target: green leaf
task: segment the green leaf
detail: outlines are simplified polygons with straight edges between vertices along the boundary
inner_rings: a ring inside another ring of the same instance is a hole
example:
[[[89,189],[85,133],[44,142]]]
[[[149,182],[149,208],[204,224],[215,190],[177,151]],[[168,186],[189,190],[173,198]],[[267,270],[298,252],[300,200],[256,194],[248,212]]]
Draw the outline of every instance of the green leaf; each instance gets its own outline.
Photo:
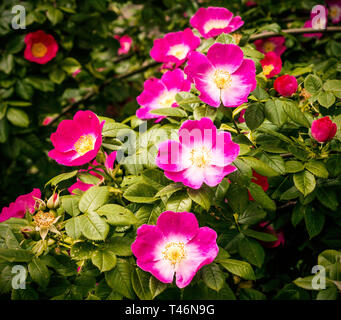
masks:
[[[92,243],[82,242],[76,242],[72,247],[70,253],[72,258],[76,260],[83,260],[90,259],[92,255],[96,248],[96,247],[91,244]]]
[[[291,218],[291,221],[293,226],[296,227],[304,217],[305,211],[306,209],[307,208],[299,203],[294,207]]]
[[[250,156],[246,157],[242,157],[240,158],[244,161],[259,174],[268,177],[272,177],[277,176],[280,174],[274,170],[269,166],[262,161],[257,159],[253,157],[248,157]]]
[[[264,110],[265,117],[271,122],[279,126],[283,125],[287,119],[287,116],[283,108],[283,106],[280,100],[276,99],[277,100],[269,100],[265,103]]]
[[[236,44],[235,40],[234,39],[231,34],[221,33],[217,38],[215,41],[215,43],[230,44]]]
[[[210,264],[202,268],[202,274],[203,280],[206,285],[213,290],[218,291],[223,287],[224,283],[224,277],[222,272],[217,264],[213,263]]]
[[[65,230],[68,236],[69,236],[74,239],[79,239],[81,235],[81,228],[80,221],[81,223],[80,218],[82,217],[78,216],[67,220],[66,224],[65,225]]]
[[[115,253],[108,249],[99,249],[92,253],[91,259],[93,264],[98,267],[101,272],[109,271],[115,267],[117,259]]]
[[[142,177],[145,183],[152,186],[154,188],[158,190],[162,189],[163,188],[168,185],[169,181],[165,176],[164,173],[159,170],[155,169],[147,169],[142,173]]]
[[[92,187],[86,191],[84,193],[81,197],[79,203],[79,208],[81,212],[83,212],[88,213],[96,210],[102,206],[108,201],[110,193],[109,192],[109,188],[105,186],[94,186]]]
[[[300,277],[293,281],[297,286],[307,290],[314,290],[314,288],[312,286],[312,282],[315,275],[313,275],[303,278]]]
[[[151,110],[150,113],[162,116],[178,117],[183,118],[183,117],[187,117],[187,113],[185,111],[178,107],[172,107],[168,108],[159,108]]]
[[[261,241],[268,242],[272,242],[277,240],[277,237],[272,234],[268,233],[261,232],[250,229],[246,229],[242,231],[245,235],[256,239]]]
[[[146,272],[138,268],[135,268],[132,273],[131,276],[132,285],[134,290],[136,294],[140,300],[152,300],[152,294],[149,288],[149,277],[150,279],[149,273]]]
[[[320,91],[322,87],[322,83],[321,79],[318,76],[311,74],[307,76],[304,81],[304,86],[307,91],[312,94],[315,94],[319,92]]]
[[[49,79],[53,82],[57,84],[61,84],[64,80],[66,76],[66,74],[63,70],[59,69],[55,68],[57,69],[52,70],[49,74]]]
[[[214,121],[217,114],[217,108],[211,107],[207,105],[198,105],[200,106],[196,106],[194,109],[193,115],[195,120],[199,120],[204,117],[210,118],[213,122]]]
[[[82,173],[78,174],[78,179],[83,182],[88,184],[97,185],[100,181],[101,180],[97,177],[89,173]]]
[[[248,237],[242,237],[238,242],[238,250],[242,258],[246,259],[247,261],[256,266],[260,268],[264,262],[265,254],[263,247],[255,240],[251,239],[246,238]]]
[[[131,245],[134,240],[126,237],[113,237],[106,241],[103,245],[103,247],[108,248],[118,256],[132,256]]]
[[[0,60],[0,71],[4,72],[6,74],[10,74],[14,66],[14,58],[12,54],[4,53],[2,53],[2,56]]]
[[[131,278],[132,269],[130,265],[126,260],[118,258],[116,266],[113,270],[105,273],[105,277],[107,282],[110,287],[122,295],[129,299],[134,299],[134,292],[132,287]]]
[[[133,213],[129,210],[119,205],[115,204],[107,204],[97,209],[97,213],[102,216],[102,215],[106,216],[107,220],[108,223],[112,225],[119,226],[124,226],[137,224],[139,221]]]
[[[234,274],[244,279],[249,280],[255,280],[255,275],[253,270],[251,266],[248,262],[232,259],[226,259],[226,260],[219,262],[223,267],[233,274]]]
[[[160,190],[155,196],[156,197],[160,197],[168,195],[169,196],[175,192],[180,190],[185,186],[181,183],[172,183],[168,185]]]
[[[150,186],[146,184],[142,183],[132,184],[124,193],[123,196],[128,200],[132,202],[143,203],[151,203],[157,200],[154,197],[157,191],[157,190]]]
[[[314,160],[310,160],[305,164],[305,168],[308,170],[316,176],[320,178],[324,178],[324,179],[328,178],[328,171],[324,163],[320,161]]]
[[[250,106],[246,109],[244,117],[247,125],[251,130],[255,130],[257,128],[263,123],[264,119],[264,114],[263,105],[260,103],[255,103],[250,105],[248,105]]]
[[[263,208],[273,211],[277,210],[276,209],[276,205],[274,201],[265,193],[261,186],[252,182],[249,184],[248,189],[251,195],[257,203],[258,202]]]
[[[33,257],[33,253],[30,251],[23,249],[17,249],[1,248],[0,246],[0,259],[2,259],[9,262],[27,262],[31,261]]]
[[[157,279],[153,276],[151,276],[149,282],[149,288],[153,299],[167,289],[168,285],[168,284],[162,282]]]
[[[146,224],[156,224],[157,219],[162,212],[166,210],[165,209],[163,205],[158,206],[146,205],[140,208],[136,213],[136,218],[140,221],[139,225]]]
[[[325,289],[319,291],[317,295],[316,300],[337,300],[338,294],[338,290],[336,286],[335,285],[331,285],[333,286],[328,287]]]
[[[88,212],[87,214],[80,216],[80,221],[81,231],[83,235],[87,238],[91,240],[105,240],[106,237],[109,231],[109,226],[105,221],[104,219],[100,217],[97,213],[93,212]]]
[[[305,222],[306,226],[310,239],[316,236],[322,231],[325,221],[325,217],[323,213],[319,211],[312,210],[312,208],[308,207],[305,212],[304,219],[305,217]]]
[[[0,119],[0,143],[5,143],[7,141],[8,137],[9,130],[8,129],[8,123],[6,119]]]
[[[256,203],[253,202],[248,204],[246,208],[238,217],[238,223],[240,224],[244,224],[251,225],[256,223],[262,220],[266,217],[266,212],[260,208],[258,207]]]
[[[239,299],[242,300],[266,300],[266,296],[261,292],[252,288],[241,288],[240,292],[239,293]]]
[[[61,64],[61,68],[66,72],[69,74],[71,74],[75,72],[76,71],[81,68],[81,66],[79,62],[76,59],[69,57],[65,59],[64,59]]]
[[[190,212],[191,206],[192,206],[192,202],[191,198],[188,197],[187,193],[181,192],[182,191],[174,193],[173,193],[168,200],[166,206],[166,210],[168,211],[179,212],[183,212],[185,211]]]
[[[340,92],[341,90],[341,80],[336,80],[336,79],[334,80],[328,80],[324,83],[323,88],[325,91]]]
[[[63,12],[58,9],[52,6],[50,7],[49,7],[47,12],[46,14],[48,19],[51,21],[52,25],[55,25],[63,20]]]
[[[29,100],[32,98],[34,91],[34,90],[28,83],[25,79],[23,80],[17,80],[16,85],[16,92],[20,98],[27,100]]]
[[[51,186],[55,186],[59,183],[65,180],[71,179],[73,177],[78,173],[78,170],[75,170],[67,173],[63,173],[55,177],[54,177],[48,181],[45,185],[45,187],[51,184]]]
[[[309,128],[310,128],[310,123],[303,113],[293,101],[286,101],[282,104],[285,112],[291,120],[299,125]]]
[[[288,161],[286,162],[285,163],[285,171],[288,173],[296,173],[304,170],[304,166],[301,162],[297,161]]]
[[[318,97],[318,101],[323,107],[328,108],[332,106],[335,102],[336,100],[335,95],[331,92],[327,92],[323,91],[319,93]]]
[[[327,267],[330,265],[336,264],[336,263],[340,262],[341,253],[340,251],[328,249],[329,250],[324,250],[323,252],[319,254],[318,259],[318,264],[322,266]]]
[[[74,217],[76,217],[80,212],[78,205],[80,198],[80,196],[74,195],[67,195],[60,197],[62,207],[64,208],[67,213]]]
[[[26,112],[22,110],[15,108],[9,108],[6,115],[7,115],[7,118],[14,126],[23,127],[25,128],[29,126],[30,121],[28,116]]]
[[[313,174],[306,170],[303,171],[298,173],[294,174],[293,178],[295,186],[305,197],[309,194],[314,191],[316,184],[316,182]]]
[[[46,265],[42,260],[38,258],[34,258],[28,265],[28,270],[31,277],[33,281],[37,283],[40,287],[45,288],[46,288],[49,282],[50,276],[48,269]]]
[[[188,195],[191,199],[202,207],[207,211],[208,211],[211,206],[211,201],[213,198],[213,193],[210,188],[203,187],[197,190],[189,188],[187,190]]]
[[[54,90],[54,83],[51,81],[45,78],[38,77],[34,76],[30,76],[25,79],[27,82],[29,84],[35,88],[36,89],[45,92],[53,92]]]

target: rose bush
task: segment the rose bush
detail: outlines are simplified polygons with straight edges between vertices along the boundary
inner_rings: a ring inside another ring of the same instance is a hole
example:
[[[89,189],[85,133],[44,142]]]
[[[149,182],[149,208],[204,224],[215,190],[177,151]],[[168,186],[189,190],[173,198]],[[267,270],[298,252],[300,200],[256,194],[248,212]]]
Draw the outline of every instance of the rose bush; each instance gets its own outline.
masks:
[[[10,190],[12,203],[5,201],[0,217],[0,293],[13,299],[293,299],[339,299],[340,288],[341,226],[340,192],[341,188],[341,126],[340,33],[323,33],[309,37],[280,31],[288,27],[303,27],[306,20],[316,17],[310,13],[313,3],[306,1],[295,5],[307,14],[300,20],[291,6],[284,3],[271,6],[268,0],[250,6],[234,1],[228,9],[213,0],[199,8],[195,2],[185,8],[176,4],[159,17],[145,4],[129,7],[109,1],[66,2],[57,7],[37,1],[37,6],[28,5],[28,25],[36,26],[28,34],[44,29],[44,38],[17,34],[11,42],[7,23],[0,30],[9,40],[0,62],[2,90],[0,137],[7,161],[23,161],[28,168],[39,158],[49,167],[30,178],[30,193]],[[26,291],[11,288],[12,267],[19,264],[27,269]],[[325,268],[326,289],[313,287],[312,268],[317,264]],[[337,21],[337,9],[333,1],[329,12],[333,14],[327,24]],[[157,31],[151,29],[152,23],[136,25],[147,17],[153,17]],[[113,102],[122,104],[115,116],[108,105]],[[117,18],[125,9],[136,14]],[[51,179],[44,183],[39,182],[46,172]],[[39,130],[30,123],[30,119],[41,123]],[[126,23],[126,28],[118,37],[116,31]],[[167,19],[173,23],[168,30],[163,24]],[[129,67],[140,62],[144,65],[139,69]],[[84,31],[78,24],[88,20]],[[264,9],[272,19],[264,19]],[[43,105],[52,109],[45,113]],[[61,23],[65,14],[67,23]]]

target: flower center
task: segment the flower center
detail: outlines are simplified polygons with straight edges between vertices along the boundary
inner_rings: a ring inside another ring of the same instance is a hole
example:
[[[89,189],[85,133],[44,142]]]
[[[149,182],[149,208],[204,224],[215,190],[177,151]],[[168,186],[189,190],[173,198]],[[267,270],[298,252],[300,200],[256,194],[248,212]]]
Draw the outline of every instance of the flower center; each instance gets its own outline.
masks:
[[[42,43],[34,43],[32,46],[31,51],[34,57],[39,58],[44,57],[47,52],[47,47]]]
[[[169,260],[172,264],[176,264],[179,263],[185,258],[186,254],[185,250],[185,246],[183,242],[169,242],[165,247],[162,253],[165,260]]]
[[[330,14],[331,18],[336,19],[334,18],[338,18],[341,12],[339,11],[341,11],[339,7],[337,6],[331,6],[330,9]]]
[[[191,150],[190,155],[190,161],[193,163],[191,164],[199,168],[204,168],[211,164],[212,157],[211,153],[207,148],[203,147],[199,147],[201,148],[195,148]]]
[[[55,220],[55,217],[53,213],[51,212],[47,212],[39,211],[38,213],[33,216],[35,223],[38,227],[48,227],[52,225]]]
[[[94,149],[96,139],[90,134],[86,135],[82,135],[76,142],[74,146],[75,149],[77,153],[81,156]]]
[[[263,47],[263,48],[266,53],[273,51],[274,51],[275,47],[275,45],[270,41],[266,41]]]
[[[175,56],[177,59],[181,60],[186,58],[189,49],[188,48],[188,47],[182,44],[178,44],[180,45],[176,45],[172,46],[168,52],[168,56],[169,55]]]
[[[211,31],[213,29],[223,29],[227,27],[228,25],[228,21],[226,20],[211,19],[213,20],[209,20],[204,26],[204,32],[207,33]]]
[[[172,107],[172,106],[175,101],[175,95],[173,93],[169,92],[165,92],[160,98],[158,104],[159,104],[161,108],[167,108]]]
[[[275,67],[271,64],[272,65],[267,65],[263,66],[263,74],[266,76],[270,74],[274,68]]]
[[[232,82],[231,74],[227,71],[226,70],[216,69],[213,75],[213,80],[218,88],[220,89],[224,89],[231,86]]]

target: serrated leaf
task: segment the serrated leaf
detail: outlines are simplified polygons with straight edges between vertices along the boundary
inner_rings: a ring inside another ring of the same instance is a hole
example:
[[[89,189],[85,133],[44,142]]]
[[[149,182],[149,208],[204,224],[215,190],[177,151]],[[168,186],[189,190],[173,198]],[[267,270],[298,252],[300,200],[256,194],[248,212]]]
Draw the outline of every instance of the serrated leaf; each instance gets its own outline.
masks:
[[[233,274],[239,276],[244,279],[249,280],[255,280],[255,275],[253,270],[250,264],[244,261],[237,260],[233,259],[226,259],[226,260],[219,262],[223,267]]]
[[[96,210],[102,206],[108,201],[110,193],[109,192],[109,188],[105,186],[94,186],[92,187],[86,191],[84,193],[81,197],[79,203],[79,208],[81,212],[88,213],[92,212]]]
[[[202,270],[202,275],[204,283],[211,289],[217,291],[218,291],[223,287],[224,283],[224,277],[222,272],[217,264],[213,263],[210,263],[212,264],[203,267]]]
[[[105,240],[106,237],[109,231],[109,226],[105,221],[104,219],[99,216],[96,212],[90,212],[86,214],[79,217],[80,218],[79,222],[81,227],[81,231],[83,235],[87,238],[91,240]]]
[[[94,265],[98,267],[98,269],[102,272],[108,271],[112,269],[116,266],[116,263],[117,259],[115,253],[108,249],[99,249],[95,251],[94,251],[91,257],[91,260]]]
[[[124,226],[137,224],[139,222],[135,215],[129,210],[119,205],[115,204],[106,204],[98,209],[96,212],[100,215],[102,216],[103,215],[107,218],[107,222],[112,225],[119,226]]]
[[[293,178],[295,186],[304,196],[306,196],[315,190],[316,182],[313,174],[306,170],[303,171],[298,173],[294,174]]]

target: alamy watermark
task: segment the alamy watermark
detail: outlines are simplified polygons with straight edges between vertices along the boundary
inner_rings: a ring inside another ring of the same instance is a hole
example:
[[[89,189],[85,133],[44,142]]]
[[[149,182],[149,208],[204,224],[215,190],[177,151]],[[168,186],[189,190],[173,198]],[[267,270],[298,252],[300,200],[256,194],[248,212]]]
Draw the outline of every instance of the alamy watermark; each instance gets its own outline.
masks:
[[[14,265],[11,271],[14,275],[12,279],[12,288],[15,289],[26,289],[26,285],[27,271],[25,267],[21,265]]]
[[[24,6],[22,5],[16,5],[12,7],[12,11],[10,12],[15,15],[12,19],[12,28],[15,30],[22,29],[26,29],[26,10]]]

